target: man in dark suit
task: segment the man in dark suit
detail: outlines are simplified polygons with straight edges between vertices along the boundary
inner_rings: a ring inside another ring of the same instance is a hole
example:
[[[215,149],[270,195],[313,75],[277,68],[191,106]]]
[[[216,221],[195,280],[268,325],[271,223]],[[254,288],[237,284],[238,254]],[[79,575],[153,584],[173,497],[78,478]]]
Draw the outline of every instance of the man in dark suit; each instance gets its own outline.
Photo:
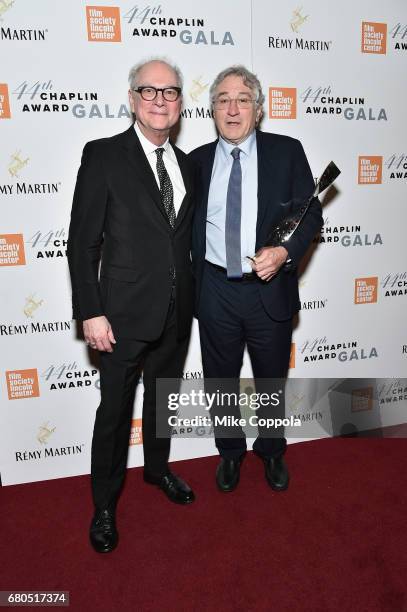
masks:
[[[314,187],[313,178],[303,149],[299,141],[286,136],[261,132],[256,128],[261,118],[264,98],[258,78],[242,66],[234,66],[221,72],[211,86],[210,94],[219,140],[196,149],[189,155],[198,168],[197,191],[199,195],[193,226],[193,263],[196,282],[196,313],[199,323],[204,375],[206,379],[224,379],[224,388],[230,393],[230,381],[239,379],[246,344],[250,356],[257,391],[267,389],[266,379],[280,379],[286,376],[289,363],[293,316],[300,308],[296,267],[322,224],[321,204],[315,199],[301,225],[286,247],[264,247],[270,228],[299,206],[300,200],[310,195]],[[216,475],[217,486],[223,491],[232,491],[239,483],[240,465],[246,450],[246,442],[242,428],[234,426],[223,432],[215,427],[215,439],[221,458]],[[273,434],[260,427],[253,449],[264,461],[266,479],[272,489],[280,491],[288,488],[289,476],[283,457],[286,446],[283,430]],[[281,417],[284,413],[284,404],[281,400],[278,409],[269,408],[268,417]],[[237,405],[227,414],[240,416]],[[218,405],[214,413],[220,416],[225,409]],[[267,409],[261,408],[259,416],[267,416]]]
[[[72,282],[74,318],[82,320],[85,339],[90,347],[100,351],[101,402],[96,414],[92,445],[91,479],[95,511],[90,530],[90,541],[97,552],[109,552],[117,545],[118,537],[115,521],[115,509],[125,475],[135,386],[143,366],[144,396],[142,428],[144,457],[144,480],[161,488],[172,502],[186,504],[194,501],[194,494],[187,484],[168,470],[170,438],[156,436],[156,423],[165,426],[166,406],[156,405],[156,379],[160,377],[177,379],[181,377],[188,344],[193,310],[193,279],[191,271],[190,251],[192,208],[192,174],[187,156],[169,141],[169,132],[180,118],[182,77],[178,69],[164,61],[154,60],[133,67],[129,76],[129,101],[136,122],[125,133],[87,143],[84,149],[74,196],[68,242],[68,257]]]

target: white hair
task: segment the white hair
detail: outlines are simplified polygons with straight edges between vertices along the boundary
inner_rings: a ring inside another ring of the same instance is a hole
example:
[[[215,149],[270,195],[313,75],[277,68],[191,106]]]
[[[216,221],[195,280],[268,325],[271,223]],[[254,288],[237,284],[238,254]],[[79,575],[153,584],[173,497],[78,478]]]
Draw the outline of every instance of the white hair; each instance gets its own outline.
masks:
[[[177,82],[177,86],[182,89],[183,85],[183,77],[181,72],[179,68],[173,63],[165,57],[151,57],[140,62],[134,65],[130,70],[128,79],[129,83],[130,89],[134,89],[135,87],[139,85],[138,79],[141,71],[143,67],[150,63],[155,62],[159,62],[164,64],[168,66],[175,73]]]

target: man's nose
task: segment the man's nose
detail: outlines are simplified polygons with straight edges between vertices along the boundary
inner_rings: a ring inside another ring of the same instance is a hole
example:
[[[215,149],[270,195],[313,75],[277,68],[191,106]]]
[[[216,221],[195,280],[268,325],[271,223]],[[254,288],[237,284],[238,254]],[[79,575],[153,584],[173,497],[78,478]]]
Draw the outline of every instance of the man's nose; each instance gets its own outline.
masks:
[[[154,102],[157,106],[161,106],[165,104],[165,100],[162,91],[157,91],[157,94],[154,100]]]
[[[238,114],[239,114],[240,110],[238,106],[237,101],[236,99],[231,99],[229,103],[228,110],[228,114],[234,116]]]

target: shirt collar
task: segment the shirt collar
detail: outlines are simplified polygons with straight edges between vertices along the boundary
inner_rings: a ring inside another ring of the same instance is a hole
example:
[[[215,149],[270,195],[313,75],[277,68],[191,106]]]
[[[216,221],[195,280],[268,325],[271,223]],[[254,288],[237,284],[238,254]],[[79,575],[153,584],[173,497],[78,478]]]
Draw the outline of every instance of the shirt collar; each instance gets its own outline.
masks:
[[[143,149],[146,155],[153,153],[157,148],[163,148],[167,154],[169,150],[169,138],[167,138],[165,142],[161,145],[159,147],[155,144],[145,137],[136,121],[135,120],[134,127],[135,131],[139,139]]]
[[[225,156],[229,158],[232,150],[237,146],[243,153],[249,157],[253,151],[253,150],[256,145],[256,133],[254,129],[244,141],[237,145],[228,142],[219,135],[219,145]]]

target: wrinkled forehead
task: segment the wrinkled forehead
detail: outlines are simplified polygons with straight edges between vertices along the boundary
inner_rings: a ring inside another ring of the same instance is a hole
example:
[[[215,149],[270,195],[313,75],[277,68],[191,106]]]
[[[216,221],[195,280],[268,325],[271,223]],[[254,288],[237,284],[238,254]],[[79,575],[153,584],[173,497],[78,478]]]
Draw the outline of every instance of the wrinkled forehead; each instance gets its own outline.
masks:
[[[243,94],[252,93],[252,89],[244,83],[243,78],[235,75],[232,75],[227,77],[222,81],[219,84],[216,89],[215,96],[223,95],[236,95]]]

